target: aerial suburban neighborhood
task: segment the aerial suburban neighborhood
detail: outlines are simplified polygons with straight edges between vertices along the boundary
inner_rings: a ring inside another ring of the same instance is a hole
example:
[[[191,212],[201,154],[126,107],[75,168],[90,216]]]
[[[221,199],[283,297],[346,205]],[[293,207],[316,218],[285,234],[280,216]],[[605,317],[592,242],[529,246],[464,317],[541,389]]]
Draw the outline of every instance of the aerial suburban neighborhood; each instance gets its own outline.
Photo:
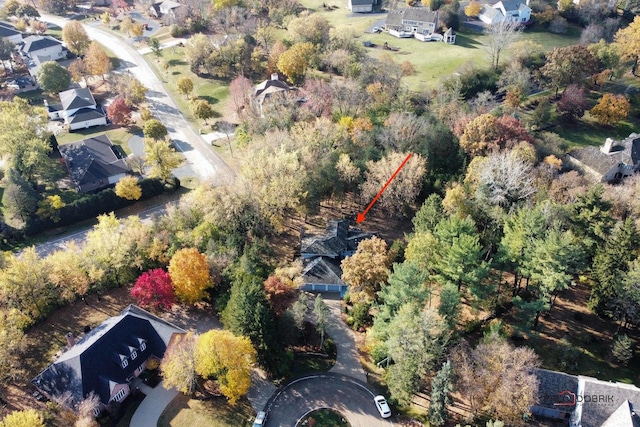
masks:
[[[0,427],[106,426],[333,427],[502,427],[506,426],[635,427],[640,425],[640,173],[640,2],[636,0],[268,0],[262,3],[237,0],[4,0],[0,8]]]

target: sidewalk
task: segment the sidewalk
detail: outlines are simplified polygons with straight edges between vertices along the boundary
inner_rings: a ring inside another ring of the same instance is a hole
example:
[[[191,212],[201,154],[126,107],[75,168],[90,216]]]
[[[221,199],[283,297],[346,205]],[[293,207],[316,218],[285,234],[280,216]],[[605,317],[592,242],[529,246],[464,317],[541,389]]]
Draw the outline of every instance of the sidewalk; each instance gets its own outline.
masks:
[[[171,47],[176,46],[180,44],[185,44],[188,40],[184,38],[176,38],[178,39],[173,39],[160,45],[161,49],[165,49]],[[138,53],[142,55],[144,55],[152,52],[150,47],[146,47],[144,48],[138,49]]]
[[[174,389],[167,390],[163,385],[161,381],[155,388],[151,389],[136,410],[129,425],[137,427],[157,427],[158,419],[169,403],[178,395],[178,391]]]

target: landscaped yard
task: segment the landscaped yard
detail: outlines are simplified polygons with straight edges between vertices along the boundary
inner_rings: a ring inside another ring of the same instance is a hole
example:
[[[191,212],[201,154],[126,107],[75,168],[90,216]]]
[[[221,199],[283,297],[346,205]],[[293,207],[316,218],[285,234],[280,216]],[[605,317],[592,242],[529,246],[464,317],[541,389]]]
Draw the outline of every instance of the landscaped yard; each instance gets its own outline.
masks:
[[[350,425],[346,419],[339,413],[335,411],[327,409],[320,409],[311,413],[299,424],[300,426],[319,427],[350,427]]]
[[[200,400],[192,399],[180,393],[167,407],[158,421],[158,427],[189,427],[196,426],[219,427],[235,427],[250,426],[255,416],[255,413],[246,398],[239,401],[236,406],[230,406],[224,397],[218,397],[207,400]]]

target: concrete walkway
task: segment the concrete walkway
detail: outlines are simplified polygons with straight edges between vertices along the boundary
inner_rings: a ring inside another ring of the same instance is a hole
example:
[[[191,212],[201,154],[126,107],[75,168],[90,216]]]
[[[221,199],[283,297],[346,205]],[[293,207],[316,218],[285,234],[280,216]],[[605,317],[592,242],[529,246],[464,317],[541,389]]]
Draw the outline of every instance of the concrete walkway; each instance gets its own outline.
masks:
[[[366,383],[367,377],[364,370],[360,364],[353,331],[341,318],[342,302],[337,295],[323,294],[326,303],[330,309],[330,319],[327,330],[328,334],[335,341],[337,348],[337,359],[335,364],[329,372],[347,375]]]
[[[155,388],[151,389],[138,407],[131,420],[130,425],[137,427],[157,427],[158,419],[169,403],[180,393],[174,389],[167,390],[163,385],[161,381]]]

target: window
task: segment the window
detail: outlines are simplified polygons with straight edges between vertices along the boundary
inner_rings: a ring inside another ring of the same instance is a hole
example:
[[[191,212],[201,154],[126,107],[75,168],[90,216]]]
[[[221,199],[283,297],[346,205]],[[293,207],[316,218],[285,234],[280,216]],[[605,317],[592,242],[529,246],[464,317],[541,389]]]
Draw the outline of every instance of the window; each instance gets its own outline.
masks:
[[[137,353],[134,349],[131,353],[131,359],[134,360],[135,360],[137,356]]]
[[[126,394],[126,390],[127,389],[123,388],[112,398],[112,401],[120,402],[125,398]]]
[[[128,361],[125,357],[125,359],[122,359],[121,365],[123,369],[127,367],[128,365]]]
[[[140,351],[144,351],[146,348],[146,341],[142,341],[140,344]]]

